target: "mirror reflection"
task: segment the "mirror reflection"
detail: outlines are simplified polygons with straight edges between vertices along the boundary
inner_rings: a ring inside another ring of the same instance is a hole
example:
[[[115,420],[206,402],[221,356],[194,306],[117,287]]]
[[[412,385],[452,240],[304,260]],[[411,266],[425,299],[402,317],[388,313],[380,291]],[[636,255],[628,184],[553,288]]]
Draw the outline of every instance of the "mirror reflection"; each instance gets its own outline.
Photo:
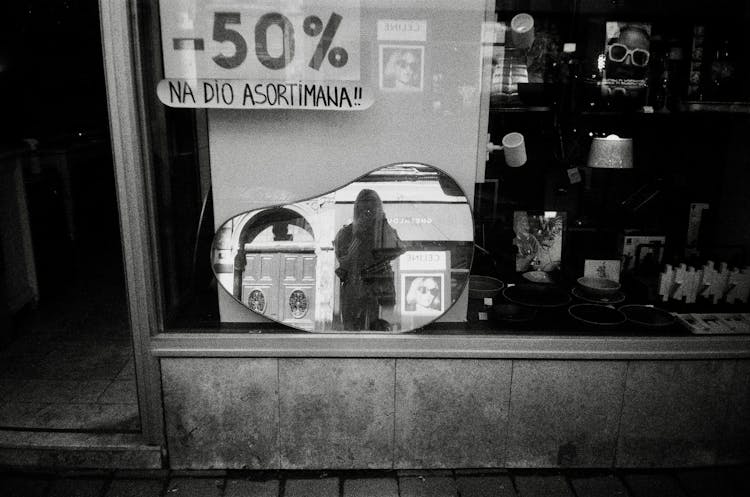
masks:
[[[468,201],[456,182],[443,172],[426,165],[409,163],[383,167],[333,192],[296,203],[242,213],[226,221],[217,231],[212,250],[213,269],[221,286],[247,308],[272,320],[303,330],[319,332],[342,331],[404,332],[419,328],[443,315],[460,296],[468,280],[473,250],[473,225]]]

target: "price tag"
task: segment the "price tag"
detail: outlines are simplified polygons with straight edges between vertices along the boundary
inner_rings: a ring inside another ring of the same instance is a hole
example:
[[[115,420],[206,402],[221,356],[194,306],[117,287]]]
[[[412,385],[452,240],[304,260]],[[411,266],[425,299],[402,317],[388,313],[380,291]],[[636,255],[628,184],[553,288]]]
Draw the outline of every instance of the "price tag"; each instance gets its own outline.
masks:
[[[566,170],[571,184],[576,184],[581,182],[582,178],[579,169],[576,167],[574,167]]]
[[[488,319],[488,313],[486,312],[478,312],[478,320],[483,321],[487,321]]]
[[[487,297],[485,298],[484,299],[484,305],[486,306],[490,306],[490,308],[493,304],[493,299],[488,297]]]

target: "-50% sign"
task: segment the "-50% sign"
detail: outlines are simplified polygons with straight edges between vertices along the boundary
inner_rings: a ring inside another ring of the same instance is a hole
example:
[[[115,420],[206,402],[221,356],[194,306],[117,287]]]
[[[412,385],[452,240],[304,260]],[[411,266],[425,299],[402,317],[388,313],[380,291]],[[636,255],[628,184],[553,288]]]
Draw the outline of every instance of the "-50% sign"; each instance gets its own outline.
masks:
[[[165,74],[166,78],[323,81],[351,81],[360,79],[360,13],[359,0],[305,0],[291,1],[222,0],[210,2],[178,0],[161,0],[160,7]]]

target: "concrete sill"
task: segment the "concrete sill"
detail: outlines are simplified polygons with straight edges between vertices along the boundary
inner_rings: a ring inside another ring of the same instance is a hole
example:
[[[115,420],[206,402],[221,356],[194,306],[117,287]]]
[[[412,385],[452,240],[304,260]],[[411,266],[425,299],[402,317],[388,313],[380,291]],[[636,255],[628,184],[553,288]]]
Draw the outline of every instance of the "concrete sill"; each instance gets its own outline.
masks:
[[[122,468],[131,469],[158,469],[162,467],[162,454],[160,446],[145,445],[140,436],[132,434],[98,434],[0,430],[0,466],[19,468],[51,469],[66,468],[85,469],[83,468],[110,469]]]

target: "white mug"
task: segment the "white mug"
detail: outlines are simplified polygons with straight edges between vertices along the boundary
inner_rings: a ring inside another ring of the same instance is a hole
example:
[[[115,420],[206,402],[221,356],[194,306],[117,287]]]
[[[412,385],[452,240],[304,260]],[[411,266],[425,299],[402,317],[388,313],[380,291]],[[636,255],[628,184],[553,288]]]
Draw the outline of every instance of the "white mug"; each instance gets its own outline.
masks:
[[[532,16],[524,12],[513,17],[510,24],[511,30],[511,38],[515,47],[521,49],[527,49],[532,46],[534,39],[534,20]]]
[[[518,167],[522,166],[526,163],[527,159],[524,136],[520,133],[516,132],[512,132],[505,135],[502,139],[502,147],[506,164],[510,167]]]

